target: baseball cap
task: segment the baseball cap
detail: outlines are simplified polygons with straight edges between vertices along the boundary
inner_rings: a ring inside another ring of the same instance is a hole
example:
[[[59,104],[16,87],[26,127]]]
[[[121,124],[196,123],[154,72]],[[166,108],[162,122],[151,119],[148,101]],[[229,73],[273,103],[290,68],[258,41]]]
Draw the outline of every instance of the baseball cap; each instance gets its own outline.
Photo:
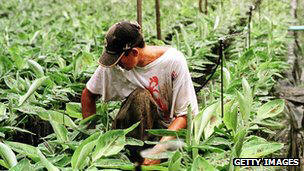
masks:
[[[105,67],[110,67],[115,65],[120,59],[123,55],[123,53],[124,53],[139,45],[139,44],[143,42],[143,37],[141,33],[141,28],[139,24],[135,22],[123,21],[117,23],[110,27],[105,37],[105,44],[106,42],[105,48],[99,60],[99,64]]]

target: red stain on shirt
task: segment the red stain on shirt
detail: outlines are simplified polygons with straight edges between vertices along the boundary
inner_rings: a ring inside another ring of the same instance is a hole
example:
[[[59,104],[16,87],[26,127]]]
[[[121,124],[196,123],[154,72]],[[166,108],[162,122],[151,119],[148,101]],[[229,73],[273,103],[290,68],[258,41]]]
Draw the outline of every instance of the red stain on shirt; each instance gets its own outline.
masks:
[[[160,108],[164,113],[164,118],[167,122],[169,119],[169,110],[167,105],[163,102],[163,97],[162,99],[161,95],[159,91],[159,87],[158,78],[157,76],[154,76],[150,78],[149,85],[146,89],[150,92],[152,96]]]
[[[173,81],[177,78],[177,74],[174,70],[171,74],[172,81]]]

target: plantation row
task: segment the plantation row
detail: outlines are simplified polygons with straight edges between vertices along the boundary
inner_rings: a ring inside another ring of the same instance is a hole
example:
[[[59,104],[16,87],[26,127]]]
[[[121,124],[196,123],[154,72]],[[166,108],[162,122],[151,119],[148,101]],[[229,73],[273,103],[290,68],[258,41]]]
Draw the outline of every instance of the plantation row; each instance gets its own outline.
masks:
[[[133,170],[136,166],[128,159],[125,145],[141,146],[145,143],[155,144],[157,142],[145,142],[124,136],[138,125],[136,125],[124,130],[110,130],[112,121],[120,106],[120,102],[98,103],[96,115],[83,120],[81,114],[80,95],[87,81],[98,66],[97,61],[103,49],[105,33],[113,23],[123,20],[136,20],[136,2],[112,0],[57,1],[15,0],[8,1],[0,0],[0,41],[0,154],[0,164],[3,169],[20,170],[71,170],[75,169],[84,170],[112,169]],[[156,40],[154,12],[152,8],[154,1],[148,0],[143,2],[143,33],[148,44],[164,45],[168,44],[182,51],[186,56],[191,74],[196,87],[200,111],[199,115],[193,118],[189,115],[188,129],[176,132],[164,130],[149,130],[150,133],[158,135],[178,135],[174,144],[184,141],[176,151],[168,151],[157,156],[150,156],[169,160],[157,166],[142,166],[142,170],[236,170],[232,163],[232,158],[275,157],[285,157],[281,152],[287,146],[275,141],[279,138],[270,138],[287,125],[282,125],[284,101],[272,96],[271,90],[288,66],[284,60],[289,40],[287,36],[289,5],[289,1],[250,1],[226,0],[209,2],[208,15],[202,14],[191,0],[161,1],[161,16],[163,40]],[[224,116],[221,111],[220,69],[215,70],[220,50],[219,39],[223,39],[223,59]],[[249,37],[248,14],[251,5],[256,5],[252,12]],[[206,86],[202,86],[213,71],[216,71],[211,80]],[[96,129],[86,129],[89,122],[96,122]],[[260,166],[252,169],[270,170],[274,168]],[[243,170],[250,169],[242,166]]]

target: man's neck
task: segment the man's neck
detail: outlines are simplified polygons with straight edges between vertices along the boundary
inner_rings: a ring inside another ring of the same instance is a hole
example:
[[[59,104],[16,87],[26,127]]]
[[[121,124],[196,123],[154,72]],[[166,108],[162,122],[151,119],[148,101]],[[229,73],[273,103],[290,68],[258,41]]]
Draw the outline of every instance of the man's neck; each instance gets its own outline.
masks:
[[[169,48],[168,47],[160,46],[150,46],[146,45],[143,49],[142,47],[139,52],[140,58],[139,62],[137,66],[142,67],[143,67],[154,61],[164,54]]]

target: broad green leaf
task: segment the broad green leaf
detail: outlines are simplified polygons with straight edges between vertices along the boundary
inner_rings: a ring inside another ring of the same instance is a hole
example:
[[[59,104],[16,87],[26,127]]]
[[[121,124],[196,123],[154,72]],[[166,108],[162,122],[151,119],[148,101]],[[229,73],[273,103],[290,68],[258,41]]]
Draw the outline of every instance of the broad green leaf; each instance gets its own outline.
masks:
[[[215,113],[214,113],[210,119],[210,120],[207,124],[204,130],[204,138],[207,139],[213,134],[214,130],[215,127],[220,125],[222,122],[222,120],[220,116],[221,114],[221,105],[218,105],[218,106]]]
[[[99,159],[93,163],[93,166],[104,168],[120,169],[127,170],[134,170],[135,168],[134,164],[128,161],[124,161],[120,159],[107,159],[102,158],[100,159]]]
[[[232,150],[232,153],[236,153],[233,155],[236,155],[236,157],[239,157],[242,149],[245,138],[248,132],[247,128],[245,126],[244,128],[240,129],[235,136],[235,144]]]
[[[166,150],[168,151],[158,152],[160,151],[154,148],[148,148],[150,149],[146,149],[140,152],[140,153],[143,158],[156,159],[166,159],[170,158],[175,154],[173,153],[175,152],[171,151]]]
[[[5,127],[0,127],[0,132],[9,130],[13,130],[22,132],[34,135],[37,135],[29,131],[18,127],[8,126],[3,126]]]
[[[186,135],[186,131],[185,129],[181,129],[177,131],[170,130],[166,129],[152,129],[148,130],[145,130],[150,134],[151,134],[159,136],[172,136],[185,137]]]
[[[46,112],[47,110],[42,107],[41,107],[34,105],[25,104],[21,106],[16,108],[16,110],[17,110],[26,114],[31,114],[38,115],[39,112],[44,112],[42,111]]]
[[[72,168],[75,169],[83,166],[84,163],[89,154],[90,153],[91,153],[93,149],[97,142],[98,137],[100,136],[100,132],[97,132],[93,134],[86,139],[78,146],[73,155],[71,161]]]
[[[208,123],[212,117],[213,116],[215,115],[217,107],[218,107],[218,103],[216,103],[209,106],[202,112],[201,111],[198,115],[197,114],[193,120],[194,126],[194,136],[195,142],[197,142],[198,143],[202,135],[203,131]]]
[[[69,138],[68,131],[63,124],[61,124],[57,122],[51,120],[50,122],[57,137],[60,141],[65,142],[69,141]]]
[[[242,116],[243,121],[245,124],[246,125],[247,125],[249,121],[250,111],[250,107],[249,107],[250,105],[243,95],[243,94],[238,91],[237,92],[237,97],[240,109],[240,112]]]
[[[280,99],[276,99],[278,100],[273,100],[268,102],[260,107],[257,112],[257,119],[264,119],[268,118],[273,117],[281,113],[284,109],[285,103],[284,105],[284,100]]]
[[[36,31],[31,39],[30,38],[29,44],[33,44],[35,41],[37,37],[40,33],[40,30]]]
[[[25,60],[23,56],[21,56],[21,52],[20,51],[22,50],[19,45],[15,44],[16,45],[12,45],[11,48],[10,46],[8,50],[10,54],[10,58],[14,61],[14,66],[15,66],[20,70],[24,68],[24,65],[26,61]]]
[[[215,137],[210,137],[206,142],[207,145],[214,145],[212,146],[223,145],[230,146],[233,142],[229,140],[231,139],[226,139],[221,137],[213,136]]]
[[[223,70],[224,75],[223,80],[225,90],[227,90],[230,84],[231,80],[231,78],[230,73],[228,69],[224,67]]]
[[[258,120],[260,121],[256,121],[253,123],[257,123],[257,124],[265,127],[270,128],[274,130],[279,130],[285,128],[287,125],[281,122],[279,122],[275,120]]]
[[[218,26],[220,21],[220,18],[217,14],[216,19],[214,23],[213,30],[216,30]]]
[[[191,105],[188,105],[187,110],[187,127],[186,138],[186,142],[188,146],[190,146],[192,141],[193,131],[194,124],[193,123],[193,116],[192,112]]]
[[[37,77],[39,78],[44,76],[44,71],[40,64],[39,65],[36,61],[32,60],[30,60],[29,58],[28,63],[30,67],[34,72]]]
[[[227,166],[229,166],[229,159],[230,151],[228,150],[223,151],[225,152],[208,153],[205,156],[204,154],[205,159],[207,159],[210,164],[217,167],[218,168],[224,168],[226,169],[222,169],[220,170],[225,170],[225,171],[227,170]]]
[[[8,76],[4,78],[4,81],[7,86],[11,89],[14,90],[19,89],[17,87],[18,83],[16,79],[12,76]]]
[[[18,164],[13,167],[9,169],[11,170],[9,171],[24,171],[35,170],[34,167],[33,167],[28,159],[25,158],[23,159],[17,163]]]
[[[136,128],[140,123],[140,121],[134,124],[130,127],[126,129],[124,129],[124,133],[127,134]]]
[[[66,114],[67,114],[71,117],[76,118],[82,118],[81,104],[80,103],[70,102],[66,104],[66,112],[65,110]]]
[[[93,151],[92,158],[93,162],[100,158],[104,156],[105,157],[113,155],[118,153],[123,149],[126,144],[125,137],[125,131],[123,130],[111,130],[105,133],[106,134],[101,135],[97,141],[96,147],[94,153]]]
[[[39,149],[37,148],[36,150],[39,157],[42,163],[47,169],[49,171],[59,171],[59,169],[52,164],[52,163],[48,161]]]
[[[61,70],[62,69],[65,67],[66,67],[66,62],[63,58],[59,57],[58,58],[57,62]]]
[[[231,149],[230,162],[229,167],[229,171],[233,171],[235,169],[233,163],[233,158],[239,158],[240,156],[241,151],[243,146],[244,141],[247,134],[247,130],[245,126],[244,128],[240,129],[235,136],[235,144],[233,148]]]
[[[60,158],[60,160],[55,162],[56,164],[56,166],[61,167],[67,167],[67,165],[71,165],[71,156],[67,156],[66,154],[61,155],[63,156],[61,160]],[[73,149],[73,150],[77,150],[75,149],[77,148]],[[52,163],[54,162],[52,161],[51,161]]]
[[[8,167],[9,168],[10,168],[16,165],[17,164],[17,160],[15,155],[13,151],[12,151],[10,147],[9,147],[5,144],[0,142],[0,155],[1,157],[5,162]]]
[[[135,166],[133,163],[126,161],[125,161],[118,159],[104,159],[102,158],[93,163],[93,166],[98,167],[105,168],[102,170],[111,169],[130,170],[135,170]],[[138,166],[140,167],[142,171],[168,171],[168,168],[161,166],[157,166],[153,165],[155,166]]]
[[[29,89],[26,94],[20,97],[18,106],[20,106],[35,92],[43,83],[45,81],[49,78],[45,76],[43,77],[42,77],[38,79],[35,80],[29,88]]]
[[[274,143],[276,142],[270,143],[272,142],[268,142],[264,139],[259,137],[255,137],[251,139],[251,140],[244,143],[241,154],[240,155],[241,158],[260,158],[273,153],[277,151],[282,149],[284,146],[284,144],[280,143]]]
[[[251,60],[253,56],[254,58],[254,52],[252,48],[248,50],[239,58],[239,63],[240,61],[239,65],[242,67],[246,67],[249,65],[247,64],[250,60],[250,58]]]
[[[27,144],[17,142],[5,141],[5,145],[6,144],[11,147],[11,149],[19,153],[19,154],[23,154],[30,158],[34,161],[36,161],[34,162],[40,161],[39,157],[37,153],[37,151],[35,147]]]
[[[154,165],[150,166],[141,166],[141,170],[144,171],[168,171],[168,168],[166,167]]]
[[[48,111],[42,111],[38,113],[39,117],[44,120],[50,121],[54,121],[64,125],[67,126],[74,128],[77,128],[76,124],[73,121],[69,116],[65,115],[62,113],[56,111],[50,110],[46,110]]]
[[[77,169],[81,169],[86,165],[83,165],[87,162],[85,162],[87,158],[92,151],[96,144],[96,140],[91,142],[90,142],[84,145],[82,150],[80,152],[78,157],[80,158],[76,159],[77,163],[72,166],[73,169],[79,168]]]
[[[220,149],[222,148],[215,147],[211,145],[200,145],[196,146],[192,146],[191,148],[195,149],[199,149],[203,151],[213,152],[212,153],[214,152],[217,153],[221,153],[225,151],[226,150]]]
[[[7,56],[3,55],[1,55],[0,58],[0,70],[2,67],[2,72],[4,73],[0,73],[0,77],[1,76],[5,73],[3,72],[6,72],[11,69],[12,69],[14,65],[13,61],[10,60]]]
[[[226,129],[233,130],[235,133],[237,126],[237,118],[238,120],[237,113],[237,107],[232,104],[234,104],[234,100],[232,100],[230,101],[224,105],[224,114],[223,121],[225,125],[228,128]]]
[[[180,152],[178,151],[176,151],[170,160],[169,165],[169,170],[176,171],[183,170],[181,166],[182,165],[181,162],[182,156]]]
[[[188,38],[187,34],[186,30],[185,30],[183,25],[181,23],[180,25],[180,30],[182,34],[181,33],[185,46],[187,51],[186,55],[189,57],[193,56],[192,55],[192,50],[188,42],[188,40],[187,36]]]
[[[94,114],[96,115],[92,115],[86,118],[81,120],[79,123],[79,125],[84,125],[90,122],[91,121],[95,121],[100,119],[101,118],[100,115]]]
[[[198,157],[194,159],[191,169],[191,171],[214,171],[218,170],[216,169],[211,165],[210,165],[208,161],[206,161],[203,157],[199,156]]]
[[[9,117],[6,115],[6,105],[2,103],[0,103],[0,121],[4,120],[5,119]]]
[[[127,145],[138,146],[143,146],[144,144],[144,142],[140,140],[130,137],[127,137],[126,139],[126,143]]]
[[[9,167],[5,161],[0,159],[0,165],[8,169]]]
[[[249,84],[245,78],[243,76],[242,80],[243,94],[245,98],[245,99],[247,102],[249,110],[251,111],[252,101],[253,103],[252,91]]]

